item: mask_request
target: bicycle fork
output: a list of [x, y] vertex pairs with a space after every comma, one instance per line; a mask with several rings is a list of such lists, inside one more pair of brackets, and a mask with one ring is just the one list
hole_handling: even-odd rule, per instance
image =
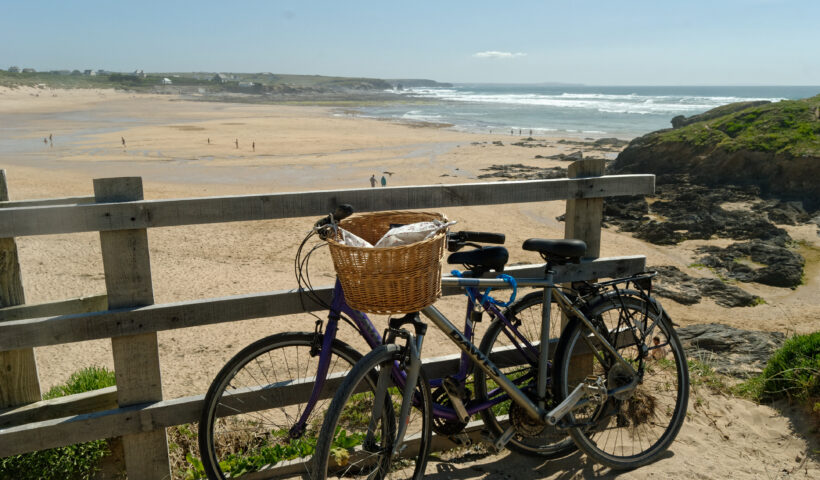
[[[403, 350], [403, 357], [400, 361], [406, 365], [406, 374], [402, 391], [402, 401], [397, 422], [398, 427], [392, 448], [391, 457], [399, 454], [404, 448], [404, 440], [409, 420], [409, 416], [422, 365], [420, 354], [427, 325], [420, 321], [418, 314], [414, 313], [401, 318], [394, 318], [390, 320], [388, 330], [385, 336], [385, 344], [395, 342], [396, 337], [403, 337], [406, 341], [406, 345]], [[392, 404], [387, 399], [388, 388], [391, 384], [391, 375], [399, 376], [401, 369], [382, 368], [379, 375], [375, 394], [373, 415], [370, 421], [366, 441], [373, 443], [377, 427], [376, 422], [382, 416], [382, 408], [392, 408]], [[413, 325], [416, 335], [411, 335], [405, 330], [400, 328], [407, 324]], [[395, 382], [400, 385], [400, 381]]]

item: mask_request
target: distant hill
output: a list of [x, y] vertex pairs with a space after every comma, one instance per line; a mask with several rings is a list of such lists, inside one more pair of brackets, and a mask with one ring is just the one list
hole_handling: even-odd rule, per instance
[[453, 84], [444, 82], [439, 82], [427, 79], [389, 79], [388, 82], [395, 88], [417, 88], [421, 87], [434, 88], [448, 88], [453, 86]]
[[805, 99], [725, 105], [705, 113], [691, 117], [677, 117], [672, 121], [678, 128], [660, 130], [635, 139], [619, 155], [611, 167], [612, 171], [622, 173], [688, 174], [693, 182], [709, 185], [735, 184], [759, 186], [762, 193], [785, 199], [801, 200], [807, 208], [820, 209], [820, 106], [820, 95]]

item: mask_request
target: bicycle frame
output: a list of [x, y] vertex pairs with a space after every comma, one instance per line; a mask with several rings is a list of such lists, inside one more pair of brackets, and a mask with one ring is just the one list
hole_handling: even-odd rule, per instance
[[[313, 389], [303, 412], [290, 431], [291, 437], [298, 437], [302, 432], [310, 414], [318, 401], [330, 366], [332, 341], [335, 339], [342, 313], [352, 319], [367, 344], [373, 349], [382, 344], [383, 338], [366, 314], [354, 309], [347, 304], [340, 284], [337, 279], [333, 292], [331, 306], [325, 331]], [[466, 353], [462, 353], [459, 363], [459, 369], [454, 377], [461, 382], [471, 373], [472, 361]], [[469, 402], [465, 406], [470, 416], [503, 401], [503, 399], [495, 399], [482, 402]], [[432, 413], [434, 417], [450, 420], [457, 420], [457, 416], [453, 409], [434, 404]], [[468, 338], [473, 338], [474, 326], [471, 317], [476, 305], [469, 301], [466, 312], [464, 334]], [[494, 305], [487, 303], [484, 307], [492, 317], [502, 319], [509, 328], [503, 331], [508, 332], [512, 325]], [[519, 334], [519, 341], [524, 343], [523, 347], [535, 352], [533, 346]], [[442, 385], [442, 378], [430, 380], [431, 389]], [[397, 384], [404, 385], [403, 373], [397, 370]], [[476, 291], [478, 297], [483, 299], [483, 295]]]
[[[485, 355], [467, 338], [434, 306], [429, 306], [420, 311], [428, 318], [449, 338], [504, 391], [532, 417], [546, 421], [552, 412], [545, 411], [543, 401], [539, 405], [533, 402], [508, 378], [501, 372], [489, 358]], [[548, 271], [545, 278], [517, 279], [517, 285], [544, 288], [544, 301], [550, 301], [552, 294], [559, 306], [565, 314], [578, 317], [616, 360], [634, 374], [635, 370], [631, 364], [625, 360], [595, 326], [553, 282], [552, 273]], [[547, 381], [548, 343], [542, 339], [549, 338], [549, 313], [550, 303], [546, 303], [544, 307], [541, 342], [544, 346], [539, 353], [537, 380], [539, 392], [545, 388]], [[444, 277], [441, 285], [451, 285], [474, 288], [499, 287], [508, 287], [507, 283], [502, 279], [467, 278], [457, 277]], [[626, 387], [620, 387], [618, 391], [634, 388], [634, 384]]]

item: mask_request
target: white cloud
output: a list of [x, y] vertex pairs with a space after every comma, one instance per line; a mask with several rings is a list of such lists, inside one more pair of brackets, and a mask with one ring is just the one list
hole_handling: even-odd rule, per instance
[[522, 57], [527, 55], [526, 53], [518, 52], [514, 53], [512, 52], [490, 51], [485, 51], [473, 54], [473, 57], [482, 58], [500, 58], [504, 59], [511, 58]]

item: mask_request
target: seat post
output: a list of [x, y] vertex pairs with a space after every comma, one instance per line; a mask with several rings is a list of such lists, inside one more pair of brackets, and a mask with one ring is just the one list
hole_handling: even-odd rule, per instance
[[[538, 370], [536, 390], [537, 396], [537, 404], [541, 409], [545, 408], [545, 404], [547, 384], [547, 370], [549, 358], [549, 350], [550, 328], [552, 287], [547, 285], [543, 291], [542, 326], [540, 340], [540, 345], [538, 363]], [[545, 275], [545, 279], [549, 284], [553, 284], [554, 272], [549, 262], [547, 262]]]

